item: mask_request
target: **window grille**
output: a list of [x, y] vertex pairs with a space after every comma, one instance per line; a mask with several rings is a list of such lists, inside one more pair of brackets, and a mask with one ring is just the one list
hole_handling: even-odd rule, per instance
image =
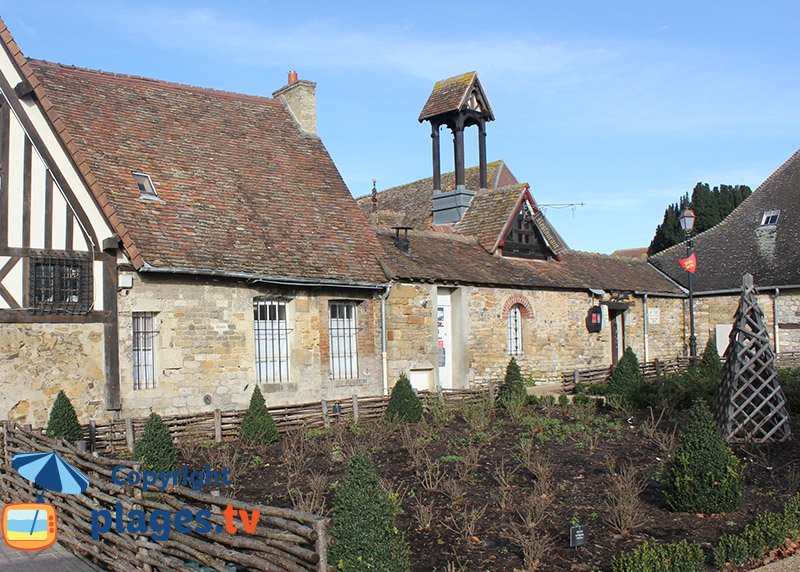
[[352, 379], [358, 379], [357, 346], [357, 302], [347, 301], [330, 302], [329, 332], [330, 366], [331, 377], [335, 380]]
[[133, 342], [133, 372], [134, 390], [154, 388], [156, 384], [155, 375], [155, 340], [157, 335], [155, 313], [149, 312], [135, 313], [134, 312], [132, 318]]
[[519, 303], [515, 304], [509, 311], [507, 329], [508, 355], [520, 355], [523, 353], [522, 348], [522, 317]]
[[254, 324], [257, 382], [262, 383], [272, 383], [289, 382], [289, 359], [287, 309], [285, 302], [279, 301], [260, 300], [256, 299], [254, 303]]
[[57, 253], [36, 255], [31, 258], [30, 279], [30, 300], [32, 308], [44, 312], [55, 312], [77, 314], [87, 314], [93, 305], [92, 268], [90, 256], [55, 254]]

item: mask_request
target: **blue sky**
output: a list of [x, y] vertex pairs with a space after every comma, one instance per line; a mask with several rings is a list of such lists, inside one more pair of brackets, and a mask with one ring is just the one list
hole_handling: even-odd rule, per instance
[[[354, 196], [369, 193], [372, 177], [384, 188], [431, 175], [429, 126], [416, 120], [435, 80], [477, 69], [497, 118], [487, 129], [488, 159], [504, 159], [518, 179], [529, 182], [539, 204], [586, 203], [577, 210], [549, 208], [545, 212], [572, 248], [601, 252], [648, 245], [666, 206], [699, 182], [758, 185], [800, 146], [800, 76], [796, 62], [800, 41], [796, 28], [800, 10], [798, 2], [595, 2], [266, 2], [230, 0], [226, 2], [57, 2], [0, 0], [0, 14], [27, 56], [70, 64], [266, 96], [285, 84], [289, 68], [317, 83], [319, 132]], [[467, 163], [477, 163], [477, 134], [467, 133]], [[451, 165], [450, 147], [442, 145], [444, 166]]]

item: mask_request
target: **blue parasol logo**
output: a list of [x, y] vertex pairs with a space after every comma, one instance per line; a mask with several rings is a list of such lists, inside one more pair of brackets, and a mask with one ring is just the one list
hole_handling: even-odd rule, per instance
[[37, 485], [43, 489], [61, 493], [74, 495], [83, 493], [89, 485], [89, 481], [86, 477], [57, 455], [55, 451], [45, 453], [31, 453], [15, 454], [12, 458], [12, 466], [21, 476]]

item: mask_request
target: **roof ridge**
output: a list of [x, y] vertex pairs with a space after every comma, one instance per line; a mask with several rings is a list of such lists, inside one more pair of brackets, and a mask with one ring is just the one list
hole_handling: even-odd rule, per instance
[[[756, 195], [756, 193], [783, 173], [789, 164], [796, 160], [800, 159], [800, 149], [798, 149], [760, 184], [747, 198], [738, 205], [718, 223], [710, 228], [692, 237], [693, 241], [723, 227], [741, 209]], [[664, 254], [671, 251], [679, 246], [685, 245], [688, 239], [669, 247], [649, 257], [647, 259], [660, 257]]]
[[272, 97], [260, 95], [248, 94], [237, 92], [187, 84], [154, 78], [132, 74], [128, 74], [98, 69], [89, 68], [40, 59], [27, 58], [34, 66], [40, 63], [43, 67], [58, 68], [71, 72], [75, 72], [101, 76], [109, 79], [127, 82], [149, 83], [190, 92], [228, 97], [249, 101], [258, 101], [280, 103]]
[[[433, 177], [429, 176], [418, 179], [390, 187], [377, 191], [378, 195], [401, 188], [407, 187], [428, 180], [432, 181]], [[504, 167], [505, 163], [501, 158], [487, 163], [487, 168], [496, 164], [499, 164]], [[442, 177], [454, 175], [455, 171], [448, 171], [441, 174]], [[467, 171], [479, 169], [479, 165], [474, 165], [464, 169]], [[356, 200], [371, 196], [371, 194], [367, 193], [356, 198]], [[495, 177], [499, 177], [500, 168], [495, 175]]]
[[100, 185], [89, 163], [84, 157], [88, 156], [67, 129], [65, 121], [57, 111], [47, 92], [36, 75], [29, 59], [22, 52], [4, 21], [0, 17], [0, 40], [9, 53], [13, 63], [17, 65], [20, 75], [29, 82], [42, 112], [45, 116], [68, 157], [72, 159], [79, 174], [99, 208], [112, 228], [118, 235], [132, 262], [137, 266], [143, 264], [144, 260], [139, 249], [134, 243], [128, 230], [119, 217], [116, 209], [108, 199]]

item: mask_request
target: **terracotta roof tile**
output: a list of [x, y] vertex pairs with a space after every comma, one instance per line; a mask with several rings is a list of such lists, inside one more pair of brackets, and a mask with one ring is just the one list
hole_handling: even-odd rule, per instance
[[477, 191], [461, 221], [454, 225], [454, 230], [461, 234], [474, 237], [489, 253], [493, 251], [505, 224], [509, 220], [528, 185], [523, 183], [492, 191], [488, 190]]
[[[98, 181], [93, 187], [96, 196], [108, 194], [107, 217], [116, 212], [125, 228], [117, 229], [138, 268], [144, 264], [190, 270], [234, 271], [258, 275], [351, 281], [381, 282], [385, 279], [375, 259], [381, 249], [319, 138], [303, 134], [281, 103], [277, 100], [77, 68], [31, 59], [30, 66], [42, 83], [43, 94], [52, 100], [56, 113], [50, 116], [72, 136], [76, 154], [85, 158], [84, 176], [93, 175]], [[141, 200], [131, 172], [149, 173], [163, 202]]]
[[[428, 229], [432, 224], [432, 203], [433, 179], [430, 177], [381, 191], [377, 194], [378, 202], [377, 213], [373, 213], [372, 199], [370, 195], [358, 198], [357, 202], [362, 211], [374, 225], [386, 228], [393, 226], [407, 226], [419, 229]], [[500, 186], [507, 186], [517, 184], [517, 180], [502, 160], [492, 162], [487, 165], [487, 177], [489, 189], [496, 189]], [[465, 187], [474, 190], [479, 189], [479, 166], [474, 166], [465, 170]], [[449, 190], [455, 188], [455, 172], [442, 173], [442, 189]]]
[[[421, 122], [429, 118], [450, 112], [460, 110], [465, 104], [467, 97], [475, 83], [480, 84], [476, 71], [472, 71], [438, 81], [435, 85], [418, 119]], [[492, 110], [488, 109], [488, 115], [493, 119]]]
[[408, 255], [402, 253], [394, 246], [394, 234], [379, 230], [379, 237], [385, 251], [384, 262], [396, 279], [516, 287], [579, 290], [593, 288], [608, 290], [657, 292], [675, 294], [681, 291], [651, 266], [643, 262], [613, 258], [605, 255], [571, 251], [562, 252], [560, 260], [528, 260], [495, 256], [490, 254], [475, 241], [457, 235], [427, 232], [409, 232], [410, 251]]
[[[721, 222], [693, 239], [698, 264], [693, 279], [695, 291], [736, 290], [741, 288], [742, 275], [747, 272], [753, 275], [755, 284], [760, 287], [800, 285], [800, 174], [800, 150], [798, 150], [753, 193]], [[650, 262], [681, 284], [687, 285], [687, 274], [677, 261], [686, 256], [686, 243], [681, 243], [651, 257]], [[762, 226], [762, 219], [765, 212], [779, 209], [780, 215], [776, 225]]]

